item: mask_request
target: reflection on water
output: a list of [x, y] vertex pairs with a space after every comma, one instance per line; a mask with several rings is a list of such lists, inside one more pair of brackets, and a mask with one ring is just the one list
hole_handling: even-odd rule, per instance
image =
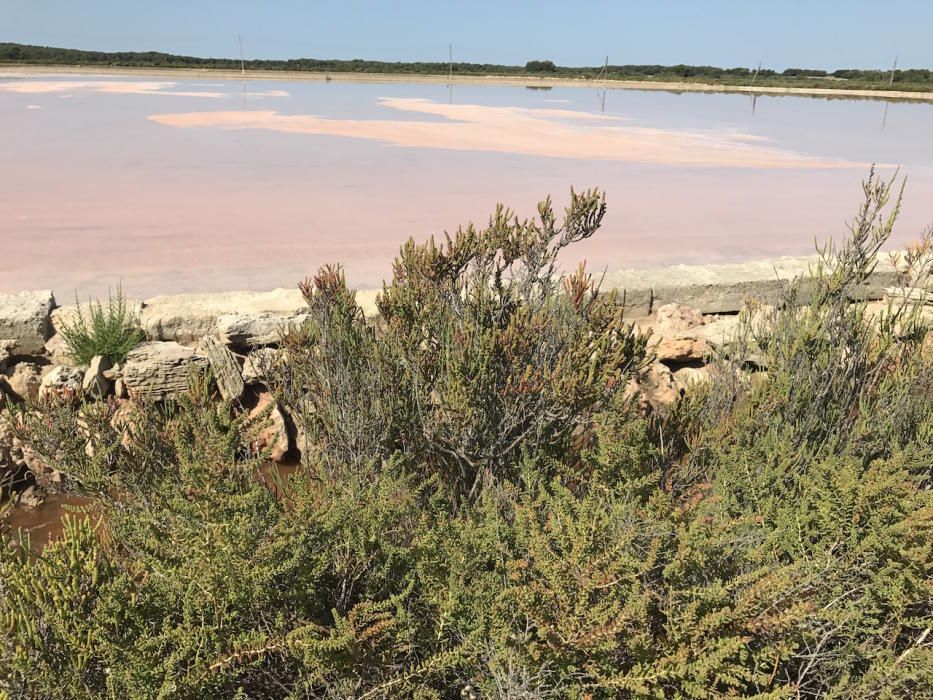
[[0, 291], [52, 287], [64, 303], [75, 294], [100, 296], [120, 282], [130, 295], [291, 286], [324, 263], [343, 262], [352, 285], [379, 286], [400, 243], [410, 236], [420, 240], [470, 221], [484, 223], [498, 201], [527, 217], [547, 194], [562, 207], [570, 188], [604, 188], [610, 208], [602, 231], [570, 253], [600, 270], [682, 263], [722, 262], [812, 252], [814, 238], [844, 234], [843, 222], [855, 212], [868, 162], [900, 165], [910, 181], [896, 244], [913, 238], [933, 217], [933, 139], [929, 139], [932, 105], [763, 95], [686, 93], [558, 87], [540, 91], [517, 86], [277, 81], [163, 80], [83, 76], [37, 75], [13, 79], [0, 76], [0, 114], [8, 136], [0, 150]]

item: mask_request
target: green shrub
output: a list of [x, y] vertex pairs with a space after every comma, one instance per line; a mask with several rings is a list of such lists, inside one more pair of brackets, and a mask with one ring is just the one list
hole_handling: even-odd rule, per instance
[[[485, 231], [463, 230], [443, 246], [406, 244], [379, 301], [382, 321], [366, 322], [336, 267], [303, 286], [310, 306], [308, 327], [290, 336], [275, 388], [308, 442], [304, 463], [291, 478], [269, 470], [249, 447], [258, 426], [229, 403], [216, 403], [202, 378], [173, 406], [142, 405], [114, 427], [115, 404], [52, 403], [43, 414], [18, 408], [18, 435], [94, 501], [40, 557], [15, 542], [0, 551], [0, 692], [17, 697], [497, 698], [928, 697], [933, 686], [933, 358], [917, 300], [891, 309], [880, 321], [856, 296], [875, 252], [891, 233], [885, 209], [892, 188], [871, 178], [852, 236], [771, 312], [749, 317], [730, 357], [720, 357], [712, 382], [690, 393], [667, 418], [639, 417], [624, 385], [643, 360], [644, 342], [623, 323], [619, 306], [581, 273], [553, 280], [557, 251], [594, 231], [605, 211], [598, 194], [575, 196], [560, 228], [546, 203], [537, 222], [516, 222], [500, 211]], [[931, 268], [929, 239], [901, 261], [913, 284], [926, 285]], [[744, 348], [753, 348], [769, 369], [754, 379], [740, 368]]]
[[139, 328], [138, 320], [128, 307], [122, 290], [119, 286], [115, 295], [109, 295], [106, 310], [99, 301], [89, 301], [87, 315], [76, 298], [75, 317], [64, 325], [61, 331], [71, 357], [80, 365], [87, 365], [93, 357], [100, 355], [115, 363], [123, 362], [130, 351], [146, 337]]

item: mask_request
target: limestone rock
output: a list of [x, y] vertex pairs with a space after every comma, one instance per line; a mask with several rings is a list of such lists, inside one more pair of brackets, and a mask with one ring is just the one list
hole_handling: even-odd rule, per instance
[[282, 332], [286, 332], [289, 327], [299, 325], [307, 319], [307, 313], [296, 313], [286, 316], [270, 313], [247, 314], [238, 313], [219, 316], [216, 321], [215, 332], [222, 342], [229, 346], [244, 348], [252, 348], [270, 345], [280, 342]]
[[[80, 313], [86, 321], [90, 320], [93, 311], [99, 303], [105, 314], [108, 307], [108, 299], [97, 301], [90, 300], [77, 304], [69, 304], [55, 308], [51, 314], [51, 322], [54, 333], [61, 334], [62, 330], [76, 321]], [[142, 301], [124, 298], [124, 303], [128, 316], [132, 319], [138, 319], [142, 306]]]
[[242, 378], [245, 383], [250, 384], [267, 383], [267, 374], [279, 361], [283, 351], [275, 348], [266, 347], [252, 350], [245, 358], [242, 370]]
[[700, 329], [704, 323], [703, 315], [698, 309], [675, 303], [669, 303], [658, 308], [653, 319], [648, 325], [653, 332], [649, 342], [649, 349], [654, 352], [658, 360], [670, 362], [690, 362], [704, 359], [710, 352], [710, 347], [702, 336]]
[[249, 415], [250, 419], [259, 420], [264, 411], [269, 411], [269, 415], [262, 419], [264, 427], [260, 430], [252, 445], [256, 451], [269, 450], [269, 458], [277, 462], [282, 460], [288, 451], [290, 444], [286, 421], [281, 410], [275, 402], [272, 394], [268, 392], [262, 392], [258, 397], [255, 407], [250, 410]]
[[5, 366], [13, 356], [17, 344], [16, 341], [8, 340], [0, 340], [0, 366]]
[[704, 324], [702, 312], [698, 309], [677, 303], [668, 303], [657, 308], [656, 315], [656, 330], [663, 335], [678, 335]]
[[43, 352], [46, 340], [52, 335], [51, 313], [55, 306], [54, 296], [50, 290], [23, 292], [16, 294], [0, 294], [0, 340], [15, 341], [13, 347], [9, 349], [10, 354], [23, 355], [37, 354]]
[[71, 398], [75, 396], [81, 391], [85, 376], [84, 370], [80, 368], [74, 368], [61, 365], [52, 368], [42, 379], [39, 391], [39, 398], [44, 398], [53, 395], [63, 398]]
[[151, 340], [172, 340], [182, 343], [193, 344], [206, 335], [213, 333], [217, 317], [228, 314], [257, 314], [268, 313], [274, 316], [287, 317], [307, 308], [298, 289], [278, 289], [267, 292], [244, 292], [207, 293], [161, 296], [147, 299], [143, 304], [140, 314], [141, 326]]
[[42, 379], [42, 370], [39, 365], [31, 362], [19, 362], [7, 371], [5, 387], [12, 396], [21, 401], [34, 401], [38, 398]]
[[72, 356], [62, 333], [55, 333], [45, 342], [45, 352], [48, 356], [53, 364], [73, 367], [77, 366], [77, 362]]
[[107, 358], [99, 355], [92, 358], [89, 366], [84, 375], [82, 383], [82, 389], [87, 393], [93, 396], [102, 398], [107, 396], [110, 392], [112, 388], [112, 381], [104, 375], [111, 369], [111, 361]]
[[648, 366], [637, 381], [642, 394], [650, 407], [656, 411], [662, 411], [668, 409], [681, 395], [681, 391], [674, 379], [673, 375], [669, 368], [659, 362], [655, 362]]
[[128, 397], [128, 392], [125, 383], [122, 376], [114, 381], [114, 396], [119, 399], [124, 399]]
[[[674, 266], [625, 270], [607, 274], [603, 281], [603, 290], [616, 289], [625, 300], [626, 310], [630, 317], [649, 314], [660, 304], [675, 301], [695, 307], [707, 314], [734, 313], [740, 311], [747, 299], [754, 298], [766, 303], [778, 302], [791, 279], [806, 277], [819, 258], [815, 256], [801, 257], [785, 257], [740, 263]], [[861, 299], [881, 299], [885, 288], [895, 284], [898, 274], [885, 252], [876, 258], [874, 271], [855, 293]], [[803, 298], [807, 298], [808, 291], [805, 287]]]
[[710, 371], [707, 366], [697, 367], [691, 367], [682, 367], [673, 372], [673, 378], [677, 386], [681, 391], [685, 391], [690, 386], [703, 383], [709, 380], [710, 376]]
[[207, 367], [207, 360], [196, 353], [194, 349], [175, 342], [149, 341], [139, 345], [128, 354], [123, 370], [123, 381], [130, 396], [156, 400], [162, 400], [187, 391], [189, 372], [193, 366], [202, 369]]
[[226, 400], [235, 400], [241, 397], [245, 389], [244, 381], [241, 375], [238, 363], [233, 353], [213, 336], [206, 336], [201, 339], [198, 348], [199, 353], [206, 357], [210, 365], [214, 379], [222, 398]]
[[699, 329], [699, 333], [709, 346], [714, 349], [723, 349], [727, 348], [732, 344], [739, 329], [741, 321], [739, 315], [724, 315], [708, 320], [706, 324]]

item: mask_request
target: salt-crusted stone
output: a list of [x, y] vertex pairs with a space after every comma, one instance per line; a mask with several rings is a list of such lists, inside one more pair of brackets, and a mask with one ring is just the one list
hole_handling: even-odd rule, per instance
[[207, 360], [193, 349], [174, 342], [151, 341], [140, 344], [128, 354], [123, 370], [123, 381], [130, 397], [160, 400], [175, 396], [187, 390], [189, 373], [194, 368], [205, 369], [208, 364]]
[[9, 353], [21, 356], [42, 353], [46, 340], [52, 335], [51, 313], [55, 306], [54, 295], [48, 290], [23, 292], [17, 294], [0, 294], [0, 341], [4, 340], [15, 341]]
[[238, 363], [233, 353], [213, 336], [206, 336], [201, 339], [198, 348], [198, 352], [206, 357], [210, 365], [214, 379], [222, 398], [226, 400], [235, 400], [241, 397], [245, 388], [244, 381], [241, 375]]

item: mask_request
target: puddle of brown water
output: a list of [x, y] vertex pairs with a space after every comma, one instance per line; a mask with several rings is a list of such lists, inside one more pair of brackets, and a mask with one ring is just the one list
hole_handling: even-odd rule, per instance
[[28, 534], [31, 549], [38, 551], [42, 549], [51, 541], [61, 536], [64, 516], [69, 514], [78, 517], [87, 517], [87, 513], [75, 512], [74, 509], [90, 504], [90, 499], [76, 496], [57, 494], [49, 494], [40, 505], [34, 508], [17, 507], [12, 509], [5, 519], [12, 536], [24, 541]]
[[[59, 494], [48, 494], [40, 505], [34, 508], [14, 507], [5, 517], [5, 524], [8, 532], [22, 541], [28, 536], [30, 540], [30, 548], [34, 551], [41, 551], [52, 541], [60, 537], [63, 530], [63, 518], [67, 515], [78, 517], [88, 517], [86, 513], [73, 510], [90, 504], [91, 500], [85, 497]], [[292, 477], [300, 466], [299, 460], [289, 460], [279, 464], [270, 462], [261, 467], [256, 477], [269, 488], [275, 496], [279, 496], [280, 483]]]

